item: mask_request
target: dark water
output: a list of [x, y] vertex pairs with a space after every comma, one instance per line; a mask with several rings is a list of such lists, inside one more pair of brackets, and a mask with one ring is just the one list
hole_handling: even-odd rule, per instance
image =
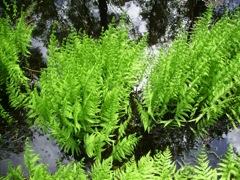
[[[25, 126], [28, 130], [29, 131], [24, 133], [20, 131], [21, 137], [15, 139], [13, 136], [11, 141], [7, 140], [5, 134], [2, 138], [2, 143], [0, 147], [0, 174], [2, 175], [6, 175], [8, 171], [8, 163], [11, 162], [13, 167], [17, 168], [18, 164], [23, 166], [23, 173], [28, 174], [26, 167], [23, 164], [24, 160], [24, 151], [25, 145], [24, 145], [26, 137], [30, 137], [30, 141], [29, 144], [34, 152], [35, 153], [40, 155], [41, 161], [38, 161], [49, 165], [48, 168], [49, 172], [56, 172], [57, 170], [57, 165], [59, 161], [63, 164], [67, 164], [74, 159], [70, 156], [66, 156], [61, 150], [59, 146], [54, 140], [50, 138], [48, 134], [46, 135], [40, 130], [39, 130], [34, 127], [33, 126], [30, 130]], [[5, 146], [8, 145], [10, 146]]]
[[[69, 34], [71, 27], [78, 31], [83, 30], [88, 34], [95, 38], [99, 37], [102, 27], [106, 29], [114, 16], [116, 24], [125, 11], [126, 13], [127, 21], [132, 23], [129, 35], [131, 37], [141, 37], [148, 32], [148, 43], [152, 53], [163, 44], [170, 44], [179, 30], [180, 24], [183, 23], [185, 30], [190, 30], [193, 26], [195, 21], [206, 9], [206, 3], [201, 0], [175, 0], [171, 1], [161, 0], [148, 0], [118, 1], [114, 0], [110, 1], [98, 0], [99, 1], [83, 0], [47, 0], [49, 1], [36, 0], [36, 6], [34, 12], [28, 17], [28, 21], [33, 23], [36, 27], [33, 32], [32, 43], [30, 50], [32, 54], [29, 59], [29, 63], [31, 68], [37, 71], [46, 66], [46, 61], [47, 47], [53, 24], [57, 23], [57, 36], [60, 41]], [[145, 133], [140, 129], [138, 133], [143, 134], [143, 138], [136, 150], [136, 155], [140, 157], [150, 150], [153, 152], [157, 149], [163, 150], [169, 145], [175, 159], [180, 163], [193, 163], [203, 146], [206, 146], [206, 152], [208, 153], [211, 165], [215, 167], [221, 156], [226, 152], [229, 143], [232, 143], [236, 151], [240, 154], [240, 130], [233, 130], [228, 132], [227, 128], [223, 123], [217, 131], [212, 129], [209, 135], [201, 139], [195, 139], [193, 134], [187, 130], [182, 129], [178, 131], [174, 131], [154, 128], [150, 134]], [[23, 163], [24, 145], [26, 137], [30, 137], [30, 144], [35, 152], [40, 154], [43, 164], [49, 164], [49, 171], [53, 173], [57, 170], [57, 159], [66, 164], [73, 158], [64, 154], [60, 149], [57, 143], [48, 136], [43, 134], [41, 130], [37, 130], [35, 127], [29, 128], [23, 118], [18, 119], [16, 116], [16, 122], [13, 127], [1, 123], [0, 130], [2, 137], [0, 148], [0, 174], [5, 175], [7, 172], [7, 165], [10, 160], [14, 167]], [[239, 5], [239, 1], [228, 1], [220, 2], [216, 7], [216, 16], [221, 16], [220, 8], [228, 6], [232, 8]], [[17, 0], [19, 10], [21, 5], [25, 4], [24, 10], [28, 8], [31, 2], [30, 0]], [[27, 72], [33, 83], [39, 78], [39, 73], [35, 72]], [[4, 5], [0, 1], [0, 12], [3, 16]]]

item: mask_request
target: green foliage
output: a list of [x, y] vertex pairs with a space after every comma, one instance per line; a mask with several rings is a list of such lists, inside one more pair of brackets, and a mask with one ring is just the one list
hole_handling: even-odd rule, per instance
[[40, 160], [39, 155], [39, 154], [36, 155], [32, 149], [30, 147], [28, 143], [29, 143], [29, 140], [27, 138], [26, 143], [26, 148], [25, 150], [24, 161], [29, 173], [28, 172], [28, 176], [32, 179], [38, 179], [40, 177], [45, 177], [49, 176], [47, 169], [47, 166], [43, 165], [42, 163], [38, 164], [36, 163]]
[[153, 67], [148, 78], [147, 84], [144, 90], [144, 96], [142, 102], [138, 102], [138, 107], [145, 130], [149, 130], [153, 122], [159, 123], [165, 126], [177, 127], [188, 126], [197, 126], [198, 131], [205, 132], [209, 126], [214, 125], [218, 119], [224, 115], [228, 115], [234, 127], [236, 121], [240, 122], [239, 115], [240, 111], [239, 106], [240, 101], [239, 91], [240, 73], [239, 69], [240, 61], [240, 32], [239, 27], [240, 23], [239, 16], [240, 14], [238, 10], [230, 16], [225, 16], [215, 23], [210, 26], [213, 10], [209, 9], [198, 22], [190, 35], [190, 41], [188, 38], [188, 34], [180, 33], [171, 46], [166, 50], [162, 49], [158, 60], [152, 65]]
[[147, 179], [170, 180], [174, 179], [183, 180], [191, 179], [206, 180], [212, 180], [221, 179], [226, 180], [235, 179], [239, 179], [240, 175], [239, 167], [240, 161], [240, 157], [235, 155], [231, 145], [228, 151], [222, 159], [217, 168], [213, 169], [209, 166], [209, 161], [206, 154], [203, 149], [197, 160], [197, 164], [193, 166], [185, 165], [181, 166], [177, 171], [175, 163], [172, 159], [171, 153], [168, 148], [162, 152], [157, 152], [152, 158], [149, 153], [144, 156], [137, 162], [134, 157], [120, 167], [114, 167], [112, 155], [108, 159], [96, 160], [89, 170], [85, 170], [83, 160], [78, 162], [72, 162], [67, 165], [63, 165], [59, 164], [59, 168], [54, 174], [50, 174], [47, 170], [47, 166], [41, 163], [36, 164], [36, 161], [40, 160], [38, 156], [30, 148], [27, 140], [26, 145], [26, 149], [24, 157], [26, 167], [27, 167], [29, 174], [23, 174], [21, 166], [19, 166], [15, 169], [9, 166], [9, 172], [6, 177], [0, 177], [0, 179], [17, 179], [21, 180], [25, 179], [52, 180], [66, 180], [84, 179], [103, 180], [101, 179], [109, 180], [116, 179], [127, 180], [136, 179], [143, 180]]
[[23, 180], [24, 175], [22, 171], [22, 167], [20, 166], [19, 165], [16, 169], [12, 168], [11, 164], [9, 164], [8, 168], [9, 172], [8, 175], [3, 179], [9, 180], [7, 179], [11, 180], [9, 179], [19, 180]]
[[4, 108], [0, 103], [0, 117], [1, 117], [9, 122], [12, 122], [12, 117]]
[[76, 163], [72, 162], [65, 166], [60, 164], [59, 163], [58, 171], [52, 175], [48, 172], [47, 167], [47, 165], [45, 165], [37, 161], [40, 161], [39, 155], [34, 153], [30, 148], [28, 140], [26, 142], [26, 148], [24, 156], [24, 161], [28, 171], [28, 174], [23, 174], [21, 165], [19, 166], [15, 169], [10, 166], [9, 167], [9, 172], [7, 176], [2, 179], [4, 179], [8, 180], [12, 179], [21, 180], [25, 179], [36, 180], [55, 180], [66, 179], [70, 180], [81, 179], [87, 179], [86, 174], [83, 168], [83, 164], [81, 161]]
[[[25, 14], [21, 11], [21, 15], [18, 19], [16, 16], [16, 10], [17, 8], [15, 3], [13, 6], [14, 12], [15, 24], [12, 23], [8, 15], [7, 18], [0, 18], [0, 92], [5, 94], [4, 90], [8, 94], [10, 103], [12, 107], [17, 108], [26, 104], [28, 97], [26, 92], [29, 91], [28, 80], [23, 71], [20, 67], [20, 62], [19, 55], [23, 55], [25, 56], [29, 53], [27, 47], [29, 46], [32, 29], [33, 28], [25, 23]], [[8, 119], [10, 118], [9, 114], [4, 109], [2, 105], [0, 105], [0, 116]], [[1, 98], [0, 101], [1, 104]]]
[[[59, 164], [58, 171], [53, 175], [49, 177], [49, 179], [56, 180], [66, 179], [72, 180], [79, 179], [83, 180], [87, 179], [87, 176], [84, 169], [83, 168], [83, 162], [81, 161], [79, 162], [72, 162], [66, 166]], [[46, 180], [48, 179], [46, 178], [45, 178]]]
[[156, 154], [154, 158], [154, 161], [155, 173], [160, 177], [158, 178], [163, 180], [166, 179], [171, 179], [172, 175], [175, 173], [176, 167], [174, 163], [172, 163], [171, 158], [171, 153], [169, 149], [166, 149], [165, 151], [161, 153], [161, 152]]
[[124, 138], [120, 141], [118, 142], [116, 146], [113, 146], [112, 154], [111, 154], [114, 160], [115, 159], [116, 159], [120, 161], [121, 162], [128, 157], [125, 156], [131, 156], [133, 154], [134, 150], [134, 149], [136, 146], [140, 138], [141, 137], [136, 137], [136, 134], [130, 134], [129, 136]]
[[[79, 154], [81, 145], [84, 145], [86, 151], [89, 157], [95, 157], [100, 161], [102, 152], [108, 147], [115, 145], [118, 149], [121, 147], [116, 145], [117, 133], [123, 136], [126, 127], [131, 118], [130, 109], [130, 94], [134, 87], [142, 77], [144, 65], [144, 51], [145, 39], [140, 41], [136, 40], [130, 40], [128, 37], [128, 30], [123, 22], [117, 27], [110, 26], [108, 30], [103, 32], [99, 40], [95, 40], [85, 34], [79, 35], [73, 32], [66, 38], [61, 48], [53, 33], [50, 42], [47, 60], [48, 60], [47, 68], [42, 71], [38, 84], [41, 89], [40, 94], [36, 89], [31, 94], [31, 102], [28, 106], [30, 110], [29, 115], [30, 118], [36, 118], [36, 123], [47, 128], [49, 127], [53, 135], [66, 151]], [[135, 138], [129, 138], [125, 139], [118, 137], [124, 141], [130, 141], [129, 146], [128, 155], [132, 155], [131, 153], [135, 144]], [[125, 145], [124, 153], [128, 147]], [[127, 123], [123, 120], [128, 119]]]
[[93, 180], [100, 180], [100, 179], [104, 180], [109, 179], [109, 180], [113, 179], [113, 171], [111, 170], [113, 161], [112, 157], [109, 157], [108, 159], [100, 161], [96, 161], [93, 166], [90, 175]]
[[218, 166], [219, 173], [218, 173], [221, 178], [220, 179], [226, 180], [239, 179], [240, 177], [240, 158], [234, 154], [232, 146], [231, 146], [228, 151], [225, 155], [225, 157], [221, 159], [221, 162], [219, 164], [219, 168]]
[[197, 165], [195, 165], [192, 169], [193, 172], [192, 179], [201, 180], [209, 179], [210, 180], [217, 179], [217, 173], [216, 169], [211, 169], [211, 167], [209, 165], [209, 161], [206, 159], [208, 158], [206, 153], [203, 151], [202, 151], [199, 156], [198, 158]]

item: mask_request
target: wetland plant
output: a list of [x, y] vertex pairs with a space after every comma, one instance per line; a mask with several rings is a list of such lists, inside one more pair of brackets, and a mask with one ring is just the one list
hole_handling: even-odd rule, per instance
[[[217, 121], [223, 116], [227, 116], [233, 126], [236, 127], [236, 122], [240, 121], [239, 115], [240, 113], [240, 73], [239, 69], [240, 65], [240, 29], [239, 31], [240, 22], [239, 15], [240, 17], [239, 9], [229, 16], [227, 14], [214, 24], [210, 25], [212, 17], [212, 11], [210, 7], [204, 14], [202, 18], [197, 22], [193, 30], [189, 35], [186, 33], [180, 33], [171, 46], [166, 50], [162, 49], [158, 59], [154, 62], [152, 70], [148, 77], [147, 84], [144, 89], [142, 100], [138, 102], [138, 109], [141, 115], [141, 119], [145, 129], [150, 131], [151, 127], [161, 123], [165, 127], [189, 127], [201, 134], [207, 133], [208, 126], [214, 126]], [[190, 39], [187, 38], [190, 34]]]
[[[20, 66], [23, 62], [26, 57], [29, 53], [27, 48], [30, 44], [31, 33], [33, 29], [32, 26], [26, 24], [25, 20], [26, 16], [24, 12], [21, 12], [20, 18], [18, 15], [16, 4], [14, 4], [11, 6], [6, 4], [8, 12], [12, 8], [14, 13], [11, 18], [7, 13], [5, 18], [0, 18], [0, 94], [1, 92], [0, 99], [0, 118], [11, 120], [12, 118], [8, 111], [3, 104], [4, 96], [7, 96], [10, 102], [9, 102], [11, 107], [16, 108], [23, 107], [27, 102], [29, 96], [29, 90], [28, 79]], [[12, 17], [15, 22], [13, 24]], [[21, 61], [20, 57], [21, 55]]]
[[35, 119], [35, 123], [45, 127], [46, 129], [50, 128], [50, 132], [57, 140], [61, 144], [65, 151], [71, 151], [72, 154], [79, 154], [82, 146], [89, 157], [95, 157], [101, 160], [102, 153], [107, 149], [112, 148], [112, 157], [121, 161], [128, 155], [132, 155], [134, 148], [139, 140], [135, 133], [126, 135], [125, 131], [132, 116], [130, 104], [130, 94], [135, 86], [138, 84], [142, 77], [146, 59], [144, 53], [145, 39], [139, 40], [130, 40], [128, 37], [128, 30], [123, 22], [117, 27], [109, 26], [108, 30], [102, 33], [101, 37], [97, 41], [85, 34], [80, 35], [74, 31], [66, 38], [61, 47], [53, 34], [52, 34], [48, 51], [47, 63], [47, 68], [42, 70], [38, 85], [41, 89], [40, 94], [36, 88], [31, 94], [31, 102], [28, 107], [30, 109], [29, 116]]

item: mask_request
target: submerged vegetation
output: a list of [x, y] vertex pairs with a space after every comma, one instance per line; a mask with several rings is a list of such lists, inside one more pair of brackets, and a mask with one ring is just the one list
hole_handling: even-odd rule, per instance
[[[8, 17], [0, 19], [0, 91], [3, 92], [6, 88], [11, 107], [16, 108], [25, 108], [29, 118], [37, 125], [53, 136], [65, 151], [74, 155], [82, 155], [95, 160], [90, 171], [84, 170], [84, 159], [79, 162], [73, 162], [67, 166], [59, 165], [58, 171], [52, 175], [47, 171], [47, 166], [37, 162], [40, 158], [34, 154], [27, 142], [24, 160], [28, 171], [28, 178], [33, 179], [155, 179], [236, 179], [240, 177], [239, 157], [235, 155], [231, 146], [217, 168], [211, 169], [208, 162], [206, 153], [202, 152], [197, 160], [197, 164], [192, 166], [184, 165], [177, 170], [176, 163], [171, 160], [171, 154], [168, 148], [164, 151], [155, 153], [152, 157], [149, 153], [137, 161], [134, 157], [134, 151], [141, 137], [138, 133], [129, 130], [139, 126], [149, 133], [153, 127], [169, 127], [173, 130], [175, 128], [188, 127], [197, 134], [202, 135], [222, 117], [226, 115], [234, 128], [239, 121], [240, 108], [240, 98], [239, 91], [240, 73], [237, 69], [240, 65], [240, 44], [239, 17], [240, 13], [237, 9], [232, 15], [223, 17], [216, 23], [212, 25], [212, 9], [209, 8], [190, 34], [181, 32], [168, 49], [161, 49], [159, 57], [148, 60], [145, 50], [146, 44], [146, 38], [132, 40], [128, 39], [128, 29], [123, 19], [118, 26], [110, 25], [108, 30], [104, 31], [98, 40], [92, 38], [81, 32], [72, 31], [61, 44], [52, 32], [48, 49], [47, 68], [41, 69], [41, 75], [33, 90], [29, 88], [28, 80], [21, 67], [20, 57], [28, 54], [27, 48], [30, 41], [32, 28], [24, 22], [24, 12], [13, 27]], [[20, 166], [15, 169], [9, 166], [9, 174], [4, 179], [26, 179]], [[143, 88], [143, 93], [136, 97], [134, 95], [134, 89], [142, 80], [144, 76], [148, 76], [146, 84]], [[4, 118], [10, 117], [4, 106], [0, 104], [0, 115]], [[137, 124], [134, 106], [138, 109], [142, 124]], [[114, 165], [120, 162], [119, 166]]]

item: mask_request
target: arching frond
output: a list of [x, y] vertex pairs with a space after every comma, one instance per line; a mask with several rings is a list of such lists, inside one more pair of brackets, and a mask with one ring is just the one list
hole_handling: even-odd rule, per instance
[[218, 172], [218, 174], [221, 178], [220, 179], [228, 180], [233, 179], [239, 179], [240, 177], [240, 160], [238, 156], [237, 157], [233, 151], [233, 148], [231, 144], [229, 148], [229, 149], [225, 155], [224, 158], [222, 158], [220, 163], [218, 165], [219, 167], [217, 168]]
[[201, 180], [207, 179], [210, 180], [216, 180], [217, 178], [217, 173], [216, 169], [212, 169], [209, 164], [209, 160], [206, 159], [208, 159], [207, 155], [204, 151], [203, 149], [199, 156], [197, 160], [197, 163], [199, 163], [192, 168], [193, 172], [192, 179]]
[[127, 156], [132, 156], [135, 148], [137, 144], [140, 139], [140, 137], [136, 137], [136, 134], [130, 134], [130, 135], [122, 139], [121, 141], [117, 142], [117, 144], [113, 146], [113, 150], [111, 156], [115, 159], [119, 160], [120, 162], [127, 158]]

